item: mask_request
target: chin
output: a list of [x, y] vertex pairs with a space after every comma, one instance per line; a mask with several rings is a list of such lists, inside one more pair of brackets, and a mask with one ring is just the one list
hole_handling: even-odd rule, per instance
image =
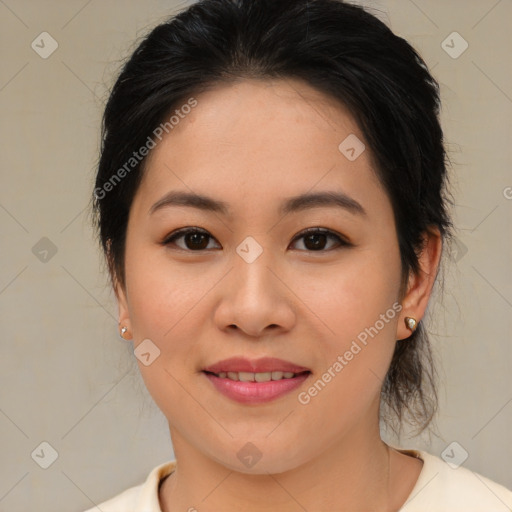
[[230, 470], [245, 474], [254, 475], [260, 475], [277, 474], [287, 472], [307, 463], [307, 447], [302, 448], [295, 446], [293, 450], [289, 449], [290, 443], [290, 436], [286, 439], [281, 439], [277, 438], [271, 442], [265, 436], [260, 439], [255, 437], [253, 441], [234, 441], [229, 446], [225, 446], [218, 455], [210, 453], [209, 456], [218, 463]]

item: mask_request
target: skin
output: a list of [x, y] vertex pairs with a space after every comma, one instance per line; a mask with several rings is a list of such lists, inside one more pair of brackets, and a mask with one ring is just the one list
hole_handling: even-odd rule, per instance
[[[197, 96], [198, 105], [157, 145], [148, 158], [145, 175], [131, 207], [127, 231], [124, 286], [116, 286], [120, 324], [126, 326], [136, 348], [147, 337], [160, 349], [160, 355], [148, 366], [137, 362], [148, 390], [167, 419], [179, 468], [164, 481], [159, 495], [163, 512], [183, 511], [193, 507], [202, 512], [233, 511], [397, 511], [406, 500], [420, 473], [423, 462], [388, 447], [379, 436], [379, 393], [397, 340], [411, 336], [403, 320], [408, 315], [420, 321], [427, 306], [441, 255], [442, 242], [437, 230], [426, 233], [427, 245], [420, 259], [421, 273], [410, 276], [405, 296], [400, 297], [401, 263], [391, 203], [373, 171], [369, 147], [354, 161], [349, 161], [337, 147], [350, 134], [365, 139], [347, 109], [298, 80], [242, 80], [234, 84], [218, 86]], [[219, 393], [201, 371], [205, 366], [232, 356], [281, 358], [309, 368], [313, 373], [297, 390], [268, 403], [248, 405], [235, 402]], [[347, 350], [360, 332], [372, 325], [397, 301], [403, 308], [306, 406], [298, 402], [298, 393], [307, 389]], [[282, 216], [277, 211], [283, 199], [310, 191], [343, 191], [365, 207], [365, 217], [340, 208], [323, 206]], [[149, 216], [150, 207], [170, 190], [194, 192], [227, 202], [232, 214], [228, 216], [181, 206], [164, 207]], [[165, 247], [161, 242], [176, 229], [195, 226], [209, 232], [201, 251], [186, 236]], [[346, 238], [352, 246], [340, 246], [336, 238], [325, 238], [319, 251], [307, 238], [296, 238], [305, 228], [326, 228]], [[256, 260], [248, 264], [235, 250], [250, 235], [264, 250]], [[259, 462], [248, 469], [236, 454], [249, 441], [263, 454]]]

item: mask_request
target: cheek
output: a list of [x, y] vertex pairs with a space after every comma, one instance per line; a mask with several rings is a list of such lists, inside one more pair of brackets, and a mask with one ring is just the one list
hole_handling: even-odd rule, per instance
[[[391, 360], [395, 344], [396, 322], [400, 305], [392, 300], [387, 290], [374, 290], [370, 293], [361, 280], [346, 293], [340, 292], [338, 299], [326, 301], [318, 313], [333, 332], [316, 339], [316, 350], [319, 355], [315, 377], [297, 399], [305, 407], [306, 421], [313, 422], [320, 417], [325, 424], [332, 425], [331, 432], [347, 429], [365, 415], [379, 397], [383, 382]], [[341, 284], [349, 284], [347, 279]]]
[[315, 342], [319, 355], [318, 385], [308, 394], [316, 400], [319, 407], [334, 403], [354, 411], [367, 406], [378, 393], [390, 363], [396, 340], [396, 325], [401, 306], [397, 301], [400, 269], [395, 258], [380, 257], [368, 251], [356, 255], [342, 268], [338, 268], [322, 278], [311, 279], [311, 275], [302, 279], [303, 294], [308, 298], [307, 304], [319, 321], [317, 328], [326, 334], [317, 338]]
[[192, 264], [186, 265], [174, 262], [165, 255], [165, 251], [139, 250], [131, 253], [126, 262], [126, 268], [130, 299], [130, 317], [133, 325], [133, 329], [138, 338], [153, 337], [163, 342], [170, 341], [175, 333], [181, 330], [184, 324], [198, 314], [194, 308], [214, 283], [214, 277], [211, 273], [201, 271], [200, 266]]
[[130, 314], [136, 345], [148, 338], [158, 347], [159, 355], [148, 367], [138, 361], [140, 372], [148, 390], [156, 403], [167, 417], [177, 417], [185, 411], [191, 414], [194, 404], [189, 395], [185, 393], [182, 386], [188, 386], [189, 380], [197, 378], [197, 372], [201, 363], [204, 359], [204, 340], [209, 338], [203, 334], [205, 330], [211, 333], [211, 324], [207, 324], [211, 317], [213, 305], [209, 302], [210, 294], [224, 273], [221, 269], [214, 270], [205, 266], [179, 264], [162, 255], [154, 256], [148, 250], [147, 254], [132, 254], [130, 261], [126, 261], [127, 275], [129, 276]]
[[[319, 320], [319, 326], [323, 324], [322, 331], [326, 334], [325, 339], [345, 340], [356, 337], [360, 333], [374, 324], [394, 304], [398, 297], [398, 284], [400, 269], [396, 258], [380, 255], [375, 251], [365, 250], [363, 251], [354, 251], [343, 258], [341, 262], [331, 266], [329, 270], [319, 268], [314, 271], [300, 272], [293, 278], [294, 290], [307, 306], [311, 316], [316, 316]], [[385, 337], [390, 333], [389, 321], [384, 328], [381, 328]], [[395, 317], [394, 310], [387, 316]]]
[[158, 347], [159, 355], [148, 367], [138, 360], [140, 373], [149, 392], [158, 406], [168, 418], [193, 413], [193, 404], [189, 395], [182, 389], [189, 379], [195, 378], [197, 363], [200, 359], [200, 340], [205, 336], [200, 336], [199, 332], [203, 325], [205, 316], [205, 294], [215, 283], [214, 276], [206, 276], [202, 280], [194, 270], [183, 272], [169, 264], [155, 258], [150, 262], [146, 257], [146, 264], [133, 263], [130, 268], [130, 309], [130, 313], [136, 345], [148, 338]]

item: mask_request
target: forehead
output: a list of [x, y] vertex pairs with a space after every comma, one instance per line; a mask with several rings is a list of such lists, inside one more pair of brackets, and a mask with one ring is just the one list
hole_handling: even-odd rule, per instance
[[322, 133], [322, 138], [331, 131], [335, 141], [341, 132], [357, 133], [362, 139], [360, 131], [348, 109], [337, 100], [320, 92], [301, 80], [288, 78], [279, 80], [261, 80], [251, 79], [215, 85], [195, 98], [197, 105], [181, 118], [171, 131], [176, 138], [194, 130], [197, 135], [201, 134], [204, 143], [231, 142], [248, 149], [258, 144], [277, 149], [275, 142], [288, 140], [287, 133], [293, 133], [293, 138], [312, 138]]
[[366, 191], [383, 192], [372, 167], [369, 151], [365, 149], [355, 160], [349, 160], [339, 147], [348, 138], [363, 145], [364, 137], [348, 109], [332, 98], [327, 97], [300, 80], [244, 80], [239, 82], [219, 85], [194, 97], [195, 107], [182, 111], [179, 120], [150, 153], [137, 199], [147, 209], [165, 192], [175, 189], [221, 198], [229, 203], [238, 201], [247, 210], [250, 200], [255, 204], [268, 202], [273, 195], [280, 199], [317, 190], [336, 190], [345, 192], [356, 199]]

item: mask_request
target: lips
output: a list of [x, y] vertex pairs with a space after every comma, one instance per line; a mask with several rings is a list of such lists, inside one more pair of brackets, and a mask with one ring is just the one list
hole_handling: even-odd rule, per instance
[[298, 387], [308, 378], [311, 373], [309, 369], [281, 359], [267, 357], [254, 360], [239, 357], [227, 359], [206, 367], [203, 372], [208, 379], [219, 392], [234, 401], [246, 404], [257, 404], [271, 401], [291, 392]]
[[309, 369], [281, 359], [268, 357], [252, 360], [240, 357], [235, 357], [220, 361], [204, 368], [203, 371], [213, 373], [217, 375], [221, 373], [235, 372], [258, 373], [278, 372], [299, 374], [306, 371], [310, 371]]

